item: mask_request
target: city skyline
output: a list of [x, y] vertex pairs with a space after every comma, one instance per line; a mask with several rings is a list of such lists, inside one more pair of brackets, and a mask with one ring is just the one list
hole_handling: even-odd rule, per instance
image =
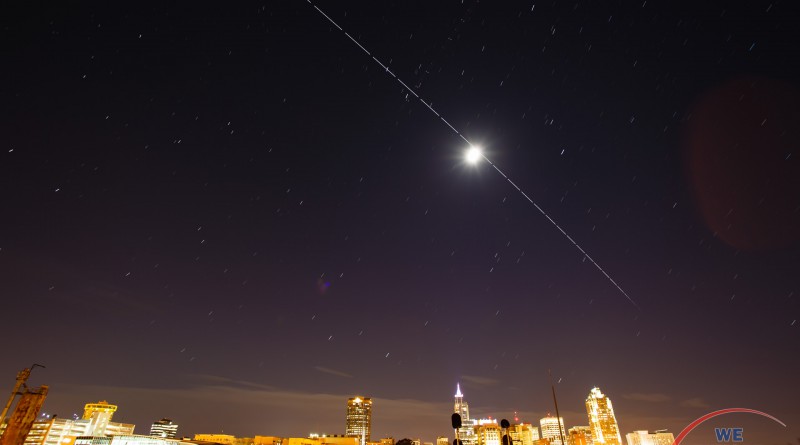
[[[102, 401], [85, 403], [81, 426], [77, 424], [78, 416], [74, 414], [75, 419], [57, 418], [57, 415], [41, 412], [31, 432], [34, 442], [30, 445], [62, 445], [69, 442], [67, 438], [77, 436], [134, 435], [135, 424], [110, 422], [119, 406]], [[351, 437], [371, 443], [381, 443], [383, 438], [370, 440], [372, 413], [372, 402], [370, 397], [355, 396], [347, 399], [347, 411], [344, 434], [311, 432], [297, 437]], [[458, 382], [456, 388], [454, 412], [461, 414], [464, 421], [460, 437], [469, 444], [469, 436], [464, 437], [464, 429], [468, 429], [476, 444], [487, 445], [499, 445], [501, 431], [498, 423], [500, 418], [489, 415], [487, 419], [470, 418], [468, 404], [465, 399]], [[613, 424], [611, 428], [616, 432], [616, 422], [610, 400], [595, 386], [586, 400], [587, 416], [586, 420], [593, 426], [571, 426], [568, 433], [563, 417], [559, 418], [563, 437], [569, 440], [571, 432], [584, 428], [592, 434], [596, 428], [602, 431], [608, 430], [608, 415]], [[548, 439], [550, 444], [561, 444], [558, 429], [551, 431], [556, 418], [548, 414], [540, 419], [541, 431], [534, 423], [532, 436], [527, 440]], [[175, 439], [178, 426], [171, 419], [163, 418], [151, 425], [148, 435], [168, 439]], [[225, 432], [211, 433], [206, 431], [191, 433], [180, 437], [202, 437], [204, 441], [214, 441], [217, 436], [226, 438], [243, 437], [247, 436], [225, 434]], [[648, 439], [639, 439], [647, 430], [637, 430], [627, 435], [641, 442]], [[512, 424], [516, 427], [527, 424], [519, 419], [515, 410]], [[251, 435], [271, 437], [275, 435], [262, 432]], [[515, 430], [515, 440], [521, 440], [521, 431]], [[417, 435], [411, 434], [406, 437], [420, 437]], [[597, 438], [592, 437], [588, 439], [597, 442]], [[598, 424], [598, 408], [601, 414]], [[397, 440], [401, 439], [391, 436], [385, 436]], [[626, 445], [641, 445], [639, 442]], [[666, 428], [655, 431], [665, 432]], [[443, 436], [437, 436], [437, 442]], [[278, 435], [276, 437], [293, 437]]]
[[450, 436], [455, 387], [468, 397], [470, 418], [520, 419], [535, 425], [548, 413], [565, 418], [565, 426], [587, 426], [586, 394], [596, 386], [612, 399], [620, 433], [661, 429], [676, 432], [709, 412], [740, 406], [771, 414], [788, 426], [741, 412], [714, 418], [689, 434], [681, 445], [709, 445], [716, 428], [745, 428], [745, 442], [764, 445], [797, 445], [800, 411], [795, 395], [800, 364], [800, 66], [798, 16], [789, 2], [567, 2], [246, 0], [239, 2], [5, 2], [0, 7], [3, 68], [0, 73], [0, 316], [6, 349], [0, 362], [0, 388], [10, 389], [19, 370], [38, 363], [27, 384], [49, 389], [44, 411], [73, 421], [85, 403], [106, 400], [120, 408], [113, 416], [144, 431], [156, 420], [170, 417], [187, 433], [345, 434], [346, 400], [360, 394], [373, 399], [371, 436]]

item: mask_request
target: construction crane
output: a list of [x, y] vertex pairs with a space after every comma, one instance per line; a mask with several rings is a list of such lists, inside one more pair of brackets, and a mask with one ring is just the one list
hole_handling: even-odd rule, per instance
[[24, 370], [17, 372], [16, 383], [6, 404], [0, 416], [0, 426], [5, 422], [6, 416], [11, 406], [16, 395], [20, 394], [20, 388], [27, 388], [26, 382], [30, 375], [32, 370], [38, 367], [44, 368], [46, 366], [34, 363], [31, 367], [23, 369]]
[[26, 438], [44, 402], [48, 392], [48, 386], [44, 385], [38, 388], [29, 388], [26, 383], [32, 370], [36, 367], [45, 367], [37, 364], [18, 372], [15, 386], [8, 401], [0, 415], [0, 424], [6, 423], [6, 416], [17, 395], [20, 397], [13, 412], [10, 416], [0, 437], [0, 445], [23, 445]]

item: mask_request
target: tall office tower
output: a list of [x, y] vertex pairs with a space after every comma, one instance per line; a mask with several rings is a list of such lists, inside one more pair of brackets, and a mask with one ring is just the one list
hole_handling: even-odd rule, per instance
[[476, 420], [471, 419], [469, 413], [469, 408], [468, 403], [463, 400], [463, 395], [460, 389], [460, 384], [457, 384], [457, 390], [455, 396], [454, 409], [454, 413], [458, 413], [461, 417], [462, 425], [458, 430], [458, 439], [465, 445], [477, 445], [478, 441], [478, 437], [475, 431], [476, 424]]
[[653, 432], [643, 431], [636, 431], [626, 434], [626, 440], [628, 445], [671, 445], [675, 440], [672, 433], [667, 432], [667, 430], [658, 430]]
[[461, 418], [463, 423], [464, 420], [469, 420], [469, 408], [467, 403], [463, 399], [463, 394], [460, 389], [460, 385], [461, 384], [457, 383], [457, 390], [455, 396], [454, 409], [454, 413], [458, 413]]
[[157, 421], [152, 424], [150, 432], [150, 436], [162, 438], [166, 438], [171, 439], [175, 438], [177, 434], [178, 424], [173, 423], [171, 419], [163, 418], [161, 420]]
[[510, 434], [514, 445], [533, 445], [535, 441], [539, 439], [539, 428], [531, 424], [520, 423], [512, 425], [509, 429], [509, 434]]
[[592, 445], [591, 432], [591, 428], [588, 426], [575, 426], [568, 429], [567, 442], [568, 445]]
[[563, 417], [558, 417], [560, 418], [552, 417], [548, 412], [548, 416], [540, 419], [541, 435], [543, 439], [548, 439], [551, 444], [556, 445], [564, 445], [562, 441], [562, 437], [566, 438], [564, 427], [564, 422]]
[[349, 398], [347, 404], [346, 427], [345, 436], [359, 438], [362, 445], [370, 441], [371, 429], [371, 415], [372, 405], [371, 398], [363, 398], [358, 396], [353, 398]]
[[501, 445], [501, 429], [496, 421], [490, 422], [479, 422], [479, 425], [476, 430], [478, 441], [478, 445]]
[[611, 401], [601, 392], [599, 388], [595, 387], [591, 391], [586, 400], [586, 406], [593, 445], [622, 445], [621, 437]]
[[114, 413], [117, 409], [117, 405], [112, 405], [105, 401], [100, 401], [96, 403], [87, 403], [84, 408], [84, 413], [82, 418], [85, 420], [90, 420], [90, 426], [89, 428], [93, 435], [100, 436], [105, 435], [108, 425], [112, 418]]

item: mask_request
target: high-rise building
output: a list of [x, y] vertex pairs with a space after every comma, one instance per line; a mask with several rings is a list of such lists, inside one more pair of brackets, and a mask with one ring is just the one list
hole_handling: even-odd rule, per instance
[[96, 414], [107, 414], [110, 419], [118, 408], [116, 405], [109, 404], [107, 401], [103, 400], [96, 403], [89, 403], [85, 404], [84, 409], [83, 419], [88, 419], [92, 418]]
[[[89, 419], [80, 419], [76, 420], [63, 418], [54, 418], [35, 422], [31, 431], [25, 441], [25, 445], [68, 445], [73, 443], [77, 437], [84, 436], [100, 437], [101, 435], [94, 432], [92, 428], [97, 425]], [[132, 435], [134, 431], [135, 425], [113, 422], [108, 422], [105, 426], [105, 435], [110, 436], [123, 436]]]
[[591, 390], [589, 395], [586, 400], [586, 406], [593, 445], [622, 445], [621, 437], [611, 401], [608, 397], [603, 394], [599, 388], [596, 387]]
[[591, 428], [588, 426], [572, 426], [568, 431], [567, 438], [567, 445], [592, 445], [591, 432]]
[[73, 445], [78, 437], [89, 437], [96, 441], [105, 436], [132, 436], [136, 425], [112, 422], [111, 419], [118, 406], [112, 405], [105, 401], [95, 403], [87, 403], [84, 408], [84, 417], [80, 419], [54, 418], [35, 422], [32, 428], [32, 434], [29, 434], [25, 441], [25, 445]]
[[490, 419], [482, 419], [478, 421], [479, 426], [474, 430], [477, 433], [478, 445], [500, 445], [502, 435], [500, 426], [497, 423], [496, 419], [488, 420]]
[[652, 432], [644, 431], [636, 431], [626, 434], [626, 440], [628, 445], [670, 445], [675, 442], [674, 435], [666, 430], [657, 430]]
[[371, 419], [372, 405], [371, 398], [356, 397], [349, 398], [347, 403], [346, 426], [345, 436], [360, 438], [362, 445], [371, 440]]
[[541, 434], [542, 438], [547, 439], [551, 445], [564, 445], [562, 441], [562, 437], [566, 438], [564, 427], [564, 422], [563, 417], [555, 418], [548, 413], [548, 415], [540, 419]]
[[478, 441], [478, 438], [475, 431], [477, 425], [476, 421], [470, 418], [468, 403], [463, 398], [463, 394], [460, 389], [460, 384], [457, 384], [457, 390], [455, 395], [454, 412], [460, 414], [462, 425], [458, 430], [458, 439], [465, 445], [477, 445]]
[[510, 426], [509, 433], [512, 439], [514, 445], [533, 445], [535, 441], [539, 439], [539, 431], [538, 427], [531, 424], [521, 423]]
[[[80, 419], [76, 420], [63, 418], [54, 418], [48, 420], [35, 422], [33, 428], [25, 441], [25, 445], [67, 445], [73, 443], [76, 438], [82, 436], [86, 436], [101, 437], [97, 434], [93, 434], [91, 419]], [[136, 425], [110, 422], [105, 427], [105, 435], [109, 436], [126, 435], [132, 435]]]
[[172, 419], [162, 418], [161, 420], [157, 421], [152, 424], [150, 432], [150, 436], [171, 439], [175, 438], [177, 434], [178, 424], [173, 423]]
[[112, 405], [105, 401], [100, 401], [96, 403], [89, 403], [85, 405], [83, 417], [84, 420], [89, 420], [91, 426], [89, 427], [92, 432], [90, 435], [95, 436], [102, 436], [106, 434], [106, 429], [117, 409], [117, 405]]

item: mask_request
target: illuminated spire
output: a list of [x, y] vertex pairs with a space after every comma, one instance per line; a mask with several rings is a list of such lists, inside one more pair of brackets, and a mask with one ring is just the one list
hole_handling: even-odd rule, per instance
[[459, 398], [463, 397], [463, 393], [462, 395], [460, 388], [460, 383], [457, 383], [457, 390], [455, 396], [455, 397]]

